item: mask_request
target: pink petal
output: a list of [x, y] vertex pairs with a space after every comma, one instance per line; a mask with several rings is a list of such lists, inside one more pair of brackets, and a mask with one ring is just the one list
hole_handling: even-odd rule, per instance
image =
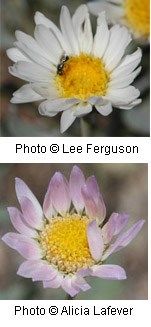
[[86, 213], [90, 218], [96, 218], [97, 216], [98, 210], [97, 206], [92, 197], [92, 195], [86, 185], [86, 183], [82, 188], [81, 190], [84, 201]]
[[22, 210], [24, 218], [26, 222], [30, 227], [41, 230], [43, 226], [43, 223], [42, 216], [39, 216], [37, 210], [37, 209], [34, 205], [29, 198], [25, 197], [22, 197]]
[[14, 233], [10, 232], [6, 234], [2, 237], [2, 239], [4, 242], [6, 244], [10, 247], [14, 249], [16, 249], [16, 245], [18, 244], [18, 240], [20, 239], [21, 235], [17, 233]]
[[74, 277], [72, 280], [72, 284], [74, 288], [78, 291], [83, 290], [81, 291], [86, 291], [90, 289], [91, 288], [89, 284], [83, 279], [85, 278], [79, 277]]
[[86, 184], [86, 185], [89, 191], [92, 195], [94, 201], [97, 207], [98, 212], [97, 213], [97, 217], [100, 223], [105, 219], [106, 215], [106, 209], [102, 195], [100, 192], [98, 184], [96, 179], [95, 176], [91, 176], [87, 179]]
[[44, 288], [59, 288], [61, 286], [63, 279], [63, 275], [58, 273], [58, 274], [55, 278], [51, 279], [53, 280], [43, 281], [43, 284]]
[[68, 183], [66, 179], [60, 172], [56, 172], [52, 178], [51, 180], [52, 196], [52, 202], [54, 207], [61, 215], [65, 215], [68, 210], [69, 210], [70, 206], [71, 200], [70, 196]]
[[47, 219], [48, 217], [48, 219], [52, 218], [53, 212], [52, 199], [51, 190], [52, 192], [51, 187], [51, 181], [50, 181], [44, 200], [43, 207], [43, 211]]
[[112, 213], [112, 214], [109, 219], [107, 223], [103, 226], [102, 231], [103, 238], [105, 243], [108, 244], [112, 238], [115, 232], [116, 228], [116, 222], [118, 218], [119, 214], [117, 213]]
[[107, 223], [103, 226], [102, 231], [103, 237], [106, 244], [108, 244], [111, 240], [114, 235], [116, 235], [124, 228], [128, 221], [128, 215], [125, 213], [120, 214], [116, 213], [112, 213], [112, 214], [109, 219]]
[[64, 278], [62, 282], [62, 285], [61, 285], [65, 292], [67, 293], [72, 297], [74, 297], [79, 291], [76, 290], [72, 285], [72, 277], [68, 276]]
[[42, 260], [29, 260], [24, 262], [23, 262], [20, 266], [17, 272], [17, 274], [23, 277], [28, 278], [32, 278], [37, 270], [42, 266]]
[[20, 242], [18, 242], [16, 249], [22, 256], [29, 260], [42, 258], [42, 252], [38, 245], [38, 243], [36, 241], [28, 239], [25, 238], [25, 239], [20, 240]]
[[38, 259], [42, 257], [42, 252], [38, 245], [38, 243], [34, 240], [31, 239], [26, 236], [15, 233], [8, 233], [4, 235], [2, 239], [6, 244], [17, 251], [24, 257], [27, 259], [31, 260], [34, 259]]
[[118, 217], [116, 221], [116, 227], [114, 235], [117, 235], [126, 225], [128, 221], [129, 216], [125, 213], [121, 213], [123, 214], [119, 214]]
[[81, 189], [85, 182], [85, 179], [83, 173], [79, 167], [75, 166], [72, 169], [70, 176], [69, 185], [71, 197], [72, 201], [77, 212], [82, 212], [82, 211], [84, 207], [84, 203], [83, 198], [81, 193]]
[[51, 265], [47, 264], [43, 264], [35, 273], [32, 279], [34, 280], [32, 281], [48, 281], [56, 277], [57, 275], [57, 270], [52, 267]]
[[103, 241], [101, 233], [101, 231], [98, 226], [96, 222], [97, 221], [92, 221], [88, 224], [87, 231], [87, 235], [90, 252], [92, 256], [95, 261], [99, 261], [101, 259], [104, 247]]
[[90, 268], [82, 268], [78, 270], [76, 274], [77, 276], [82, 277], [90, 276], [92, 271]]
[[10, 207], [6, 209], [8, 210], [10, 217], [11, 221], [15, 229], [20, 233], [30, 237], [34, 237], [33, 238], [37, 236], [38, 235], [36, 231], [30, 228], [26, 225], [25, 224], [23, 221], [24, 221], [24, 219], [22, 215], [18, 209], [14, 207]]
[[104, 279], [121, 280], [126, 279], [126, 274], [123, 268], [117, 265], [100, 265], [102, 266], [97, 266], [93, 267], [93, 271], [92, 275], [103, 279]]
[[103, 256], [103, 260], [105, 260], [111, 253], [116, 252], [120, 250], [124, 247], [128, 245], [135, 237], [138, 234], [142, 227], [145, 221], [146, 220], [140, 220], [135, 224], [127, 231], [121, 235], [116, 239], [115, 243], [111, 244], [111, 245], [108, 249]]
[[37, 216], [40, 218], [38, 219], [42, 218], [43, 214], [42, 209], [38, 201], [34, 195], [24, 181], [23, 181], [19, 178], [17, 178], [15, 179], [16, 183], [15, 185], [17, 197], [19, 202], [22, 208], [22, 197], [25, 197], [29, 199], [33, 204], [34, 207], [35, 205], [35, 211], [37, 212]]

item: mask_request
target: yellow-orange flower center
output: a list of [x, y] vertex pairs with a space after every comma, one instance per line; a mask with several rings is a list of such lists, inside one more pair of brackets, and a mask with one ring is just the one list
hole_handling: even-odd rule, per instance
[[106, 70], [104, 64], [100, 58], [96, 58], [92, 55], [81, 54], [79, 56], [75, 56], [71, 57], [66, 61], [65, 61], [63, 65], [61, 74], [56, 74], [56, 86], [61, 96], [67, 98], [77, 98], [86, 101], [89, 97], [94, 96], [102, 96], [106, 94], [108, 86], [109, 80], [109, 74]]
[[129, 27], [131, 27], [134, 31], [135, 32], [141, 36], [149, 37], [150, 29], [150, 1], [148, 0], [125, 0], [123, 6], [124, 4], [125, 13], [125, 17], [128, 23]]
[[87, 239], [86, 231], [88, 224], [91, 221], [86, 216], [82, 216], [75, 214], [73, 215], [68, 215], [63, 218], [58, 216], [52, 219], [45, 227], [41, 233], [39, 239], [40, 244], [44, 253], [45, 259], [50, 263], [58, 267], [59, 270], [65, 273], [74, 273], [79, 269], [85, 267], [89, 267], [94, 264], [94, 260], [91, 255], [90, 252]]

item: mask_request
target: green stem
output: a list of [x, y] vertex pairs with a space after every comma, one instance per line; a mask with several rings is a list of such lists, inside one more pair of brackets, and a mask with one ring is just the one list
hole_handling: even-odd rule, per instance
[[75, 295], [74, 297], [71, 297], [68, 293], [67, 295], [67, 300], [74, 300], [75, 299]]
[[84, 118], [80, 118], [81, 133], [81, 135], [87, 137], [85, 136], [89, 136], [90, 132], [89, 124], [88, 124]]

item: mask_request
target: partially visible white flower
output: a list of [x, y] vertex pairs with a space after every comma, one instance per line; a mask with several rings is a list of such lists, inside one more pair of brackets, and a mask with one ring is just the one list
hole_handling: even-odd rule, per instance
[[97, 15], [102, 11], [106, 10], [107, 20], [111, 23], [119, 23], [128, 27], [133, 34], [135, 38], [143, 38], [147, 39], [149, 38], [150, 30], [150, 1], [148, 0], [102, 0], [98, 1], [90, 2], [88, 4], [89, 9], [92, 14]]
[[16, 36], [17, 40], [12, 48], [7, 51], [8, 56], [16, 63], [8, 69], [11, 74], [28, 82], [12, 95], [11, 103], [24, 103], [35, 101], [42, 100], [39, 109], [40, 114], [52, 117], [58, 113], [63, 111], [61, 118], [61, 132], [67, 130], [77, 117], [83, 116], [91, 112], [94, 107], [101, 114], [105, 116], [111, 114], [113, 106], [122, 109], [130, 109], [141, 102], [139, 98], [140, 93], [138, 89], [130, 85], [139, 73], [141, 69], [138, 65], [140, 62], [142, 54], [139, 48], [132, 54], [124, 56], [127, 47], [131, 41], [131, 37], [127, 29], [118, 25], [113, 26], [109, 31], [104, 12], [100, 13], [97, 22], [97, 27], [95, 36], [93, 37], [87, 5], [81, 5], [75, 12], [72, 19], [67, 7], [63, 6], [61, 10], [60, 19], [60, 30], [48, 19], [42, 14], [38, 12], [35, 15], [36, 29], [35, 27], [34, 38], [20, 31], [16, 31]]

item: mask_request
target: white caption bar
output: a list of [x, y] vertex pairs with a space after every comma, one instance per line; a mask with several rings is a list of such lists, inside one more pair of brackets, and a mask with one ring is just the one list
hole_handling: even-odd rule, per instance
[[87, 163], [102, 162], [119, 162], [123, 163], [134, 162], [149, 162], [150, 147], [151, 143], [150, 138], [101, 138], [100, 137], [92, 138], [88, 137], [80, 138], [55, 137], [47, 138], [36, 137], [32, 138], [16, 137], [18, 138], [1, 138], [0, 143], [1, 163], [30, 163], [34, 162], [38, 163], [51, 162], [57, 163], [76, 162], [82, 163], [87, 162]]
[[48, 323], [48, 326], [54, 324], [59, 326], [61, 321], [61, 326], [77, 326], [77, 323], [83, 322], [89, 324], [94, 322], [98, 326], [102, 326], [103, 323], [106, 326], [120, 327], [122, 322], [123, 327], [128, 325], [133, 326], [134, 324], [139, 326], [145, 322], [143, 321], [149, 321], [150, 313], [150, 305], [149, 301], [75, 301], [55, 301], [50, 300], [44, 301], [37, 301], [5, 301], [1, 304], [0, 308], [1, 314], [1, 323], [5, 322], [5, 325], [10, 324], [11, 320], [11, 326], [27, 326], [27, 322], [40, 326], [44, 323]]

